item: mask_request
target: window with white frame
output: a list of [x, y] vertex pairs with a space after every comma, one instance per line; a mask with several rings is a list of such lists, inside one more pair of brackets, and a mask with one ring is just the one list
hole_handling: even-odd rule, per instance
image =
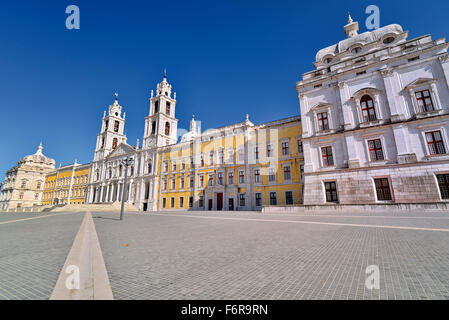
[[167, 179], [164, 179], [163, 182], [163, 190], [166, 191], [167, 189]]
[[297, 142], [298, 153], [303, 153], [303, 147], [302, 140], [300, 139], [298, 139]]
[[439, 98], [436, 82], [436, 79], [420, 78], [407, 85], [406, 88], [408, 90], [409, 94], [415, 112], [419, 117], [425, 115], [430, 112], [441, 110], [441, 104]]
[[260, 147], [256, 146], [254, 148], [254, 156], [256, 161], [259, 160], [259, 148]]
[[218, 172], [217, 175], [217, 183], [220, 185], [224, 185], [223, 176], [223, 172]]
[[254, 170], [254, 182], [257, 183], [261, 183], [261, 179], [260, 170], [259, 168], [255, 169]]
[[199, 175], [199, 187], [202, 188], [204, 187], [204, 175]]
[[228, 163], [234, 163], [234, 151], [233, 149], [229, 149], [228, 152]]
[[174, 176], [171, 180], [171, 189], [174, 190], [175, 190], [176, 186], [176, 179]]
[[182, 176], [180, 179], [180, 189], [184, 189], [185, 183], [185, 178]]
[[214, 174], [209, 174], [208, 177], [208, 186], [210, 186], [214, 185]]
[[289, 141], [282, 141], [281, 144], [281, 148], [282, 156], [288, 156], [290, 154], [289, 145]]
[[177, 163], [174, 159], [172, 164], [173, 166], [173, 171], [177, 171]]
[[316, 118], [317, 116], [318, 131], [324, 131], [329, 130], [329, 126], [328, 113], [326, 112], [319, 112], [321, 113], [317, 113]]
[[209, 154], [209, 166], [213, 166], [214, 162], [214, 151], [210, 151]]
[[283, 167], [284, 181], [290, 181], [291, 179], [291, 169], [290, 165], [286, 165]]
[[234, 185], [234, 171], [232, 170], [233, 171], [229, 171], [228, 174], [228, 184], [232, 185], [233, 183]]
[[238, 159], [239, 163], [243, 163], [244, 161], [244, 151], [243, 147], [244, 146], [238, 148]]
[[181, 162], [181, 170], [185, 170], [186, 168], [186, 166], [185, 159], [182, 159]]
[[267, 144], [266, 148], [267, 154], [267, 158], [269, 158], [273, 156], [272, 146], [271, 144]]
[[277, 193], [275, 192], [270, 192], [269, 195], [270, 201], [270, 205], [277, 205]]
[[218, 163], [220, 164], [224, 164], [224, 151], [223, 149], [219, 149], [218, 154]]
[[239, 205], [240, 207], [244, 207], [245, 205], [245, 199], [246, 201], [245, 196], [245, 194], [239, 194]]
[[244, 170], [239, 170], [239, 184], [243, 184], [245, 181], [245, 177]]
[[269, 168], [268, 169], [268, 174], [269, 172], [268, 178], [269, 176], [269, 182], [275, 182], [276, 180], [276, 169], [272, 167], [271, 167]]

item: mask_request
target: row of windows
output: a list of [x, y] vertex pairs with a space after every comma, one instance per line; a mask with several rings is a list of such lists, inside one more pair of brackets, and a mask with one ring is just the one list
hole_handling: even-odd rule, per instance
[[[364, 95], [360, 100], [360, 107], [362, 122], [369, 122], [378, 120], [379, 117], [376, 113], [375, 106], [373, 98], [369, 95]], [[431, 95], [430, 90], [422, 90], [420, 91], [415, 91], [414, 93], [416, 101], [418, 108], [418, 112], [422, 113], [436, 110], [435, 109], [435, 105], [432, 99]], [[320, 112], [316, 114], [317, 127], [319, 132], [325, 131], [330, 129], [330, 124], [328, 112]]]
[[[26, 189], [28, 185], [28, 181], [26, 180], [22, 180], [21, 184], [21, 188], [24, 189]], [[41, 189], [42, 185], [42, 181], [37, 181], [36, 184], [36, 189]]]
[[[281, 152], [284, 157], [290, 155], [290, 146], [289, 141], [282, 141], [281, 144]], [[225, 164], [224, 151], [222, 148], [218, 153], [217, 164]], [[266, 147], [266, 157], [269, 158], [273, 157], [273, 146], [269, 143]], [[234, 163], [234, 151], [232, 148], [228, 153], [227, 163]], [[244, 149], [239, 147], [238, 152], [238, 161], [243, 163], [244, 159]], [[209, 155], [209, 166], [213, 166], [215, 158], [215, 152], [210, 150]], [[254, 149], [254, 160], [260, 160], [260, 149], [257, 145]], [[302, 153], [303, 151], [302, 141], [299, 138], [297, 141], [297, 147], [298, 153]], [[199, 167], [205, 167], [205, 155], [201, 153], [200, 158]], [[181, 160], [179, 167], [181, 171], [186, 169], [186, 164], [184, 160]], [[176, 161], [172, 161], [172, 171], [178, 171], [178, 165]], [[169, 172], [169, 161], [164, 161], [164, 172]], [[193, 157], [190, 157], [190, 167], [193, 168], [194, 166], [194, 161]], [[151, 173], [151, 163], [148, 163], [148, 172]]]
[[[215, 174], [213, 173], [206, 174], [208, 178], [208, 185], [210, 186], [216, 184], [221, 185], [225, 184], [224, 172], [219, 172]], [[284, 182], [291, 182], [292, 178], [291, 165], [283, 165], [282, 172]], [[260, 168], [255, 168], [253, 171], [253, 180], [256, 184], [262, 182], [262, 173]], [[276, 182], [276, 168], [267, 168], [268, 182]], [[238, 184], [245, 184], [245, 170], [238, 170]], [[234, 170], [228, 171], [227, 180], [227, 184], [230, 185], [234, 184]], [[205, 175], [201, 173], [198, 177], [198, 187], [203, 189]], [[185, 188], [185, 177], [181, 176], [179, 179], [179, 187], [181, 190]], [[176, 190], [176, 178], [172, 176], [171, 181], [171, 190]], [[168, 179], [163, 179], [162, 184], [163, 191], [167, 191], [168, 183]], [[194, 187], [194, 180], [193, 176], [189, 176], [189, 187], [192, 188]]]
[[[374, 184], [376, 197], [378, 201], [393, 201], [392, 189], [390, 179], [388, 178], [374, 178]], [[333, 203], [338, 203], [338, 197], [337, 186], [336, 181], [328, 181], [323, 183], [324, 185], [326, 202]], [[449, 200], [449, 174], [438, 174], [436, 175], [438, 186], [440, 191], [441, 199], [445, 200]]]
[[[293, 191], [285, 191], [285, 205], [294, 205], [294, 200]], [[263, 203], [263, 194], [258, 192], [254, 194], [255, 206], [258, 207], [262, 207]], [[269, 205], [278, 205], [278, 196], [277, 192], [269, 192]], [[162, 209], [171, 208], [175, 208], [175, 197], [170, 197], [170, 205], [171, 206], [167, 207], [167, 198], [163, 197], [162, 200]], [[246, 195], [242, 193], [243, 194], [239, 194], [238, 201], [240, 207], [246, 207]], [[205, 205], [204, 200], [204, 196], [200, 195], [198, 201], [198, 208], [204, 208]], [[184, 197], [178, 197], [178, 208], [184, 208]], [[190, 196], [189, 199], [188, 208], [193, 208], [193, 196]], [[229, 202], [229, 209], [233, 211], [233, 205], [234, 199], [230, 197]], [[209, 199], [209, 209], [212, 209], [213, 203], [213, 199]]]
[[[443, 141], [441, 132], [440, 130], [425, 132], [426, 141], [429, 154], [430, 155], [446, 154], [446, 148]], [[381, 139], [373, 139], [367, 141], [370, 161], [378, 161], [385, 160]], [[321, 151], [322, 163], [323, 167], [328, 167], [334, 165], [334, 157], [333, 152], [331, 146], [321, 147]]]
[[[64, 186], [68, 186], [70, 183], [71, 177], [65, 177], [52, 181], [50, 181], [46, 183], [46, 189], [55, 187]], [[87, 174], [83, 175], [73, 176], [73, 185], [85, 184], [87, 183], [88, 175]]]
[[[84, 197], [86, 194], [86, 189], [84, 188], [74, 188], [72, 191], [72, 195], [70, 195], [74, 198], [79, 197]], [[67, 198], [68, 196], [68, 190], [60, 190], [56, 192], [55, 191], [54, 198]], [[52, 192], [46, 192], [45, 194], [44, 192], [43, 200], [51, 200], [52, 196]]]

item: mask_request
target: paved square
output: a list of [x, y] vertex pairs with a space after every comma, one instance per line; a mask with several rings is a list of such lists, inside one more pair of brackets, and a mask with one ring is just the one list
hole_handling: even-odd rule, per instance
[[[342, 214], [322, 213], [301, 215], [297, 214], [270, 214], [239, 212], [168, 212], [144, 214], [126, 214], [123, 221], [118, 220], [119, 214], [94, 214], [94, 219], [115, 299], [449, 299], [449, 214], [416, 212], [400, 214], [380, 213]], [[368, 265], [378, 265], [380, 273], [380, 289], [368, 290], [365, 285], [366, 277], [365, 271]]]
[[15, 299], [28, 300], [49, 299], [83, 218], [84, 214], [68, 214], [0, 213], [0, 300]]

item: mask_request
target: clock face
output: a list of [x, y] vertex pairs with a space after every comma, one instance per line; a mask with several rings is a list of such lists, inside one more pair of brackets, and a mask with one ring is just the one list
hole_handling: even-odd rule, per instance
[[147, 141], [147, 146], [150, 147], [154, 146], [155, 144], [155, 139], [153, 138], [149, 138]]

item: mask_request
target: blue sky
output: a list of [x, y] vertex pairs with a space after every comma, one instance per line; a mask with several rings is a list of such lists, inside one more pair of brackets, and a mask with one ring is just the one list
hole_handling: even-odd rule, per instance
[[[150, 92], [162, 78], [163, 69], [167, 68], [168, 79], [177, 93], [178, 102], [176, 112], [180, 128], [187, 128], [193, 112], [201, 122], [203, 130], [243, 121], [247, 112], [255, 124], [299, 114], [299, 107], [294, 85], [304, 72], [310, 71], [317, 51], [345, 38], [343, 30], [349, 10], [354, 20], [359, 20], [360, 32], [365, 32], [365, 8], [372, 3], [380, 7], [380, 26], [395, 23], [401, 24], [411, 38], [430, 33], [434, 39], [449, 36], [449, 5], [447, 1], [385, 1], [305, 1], [186, 0], [174, 1], [115, 0], [101, 1], [61, 0], [31, 1], [13, 0], [0, 3], [0, 128], [0, 177], [22, 157], [35, 152], [39, 142], [43, 141], [45, 154], [55, 159], [58, 165], [72, 163], [76, 157], [82, 163], [92, 162], [97, 133], [100, 129], [102, 113], [112, 102], [116, 91], [127, 115], [126, 130], [129, 144], [135, 145], [136, 139], [142, 137]], [[81, 15], [81, 30], [67, 30], [65, 8], [71, 4], [79, 5]]]

